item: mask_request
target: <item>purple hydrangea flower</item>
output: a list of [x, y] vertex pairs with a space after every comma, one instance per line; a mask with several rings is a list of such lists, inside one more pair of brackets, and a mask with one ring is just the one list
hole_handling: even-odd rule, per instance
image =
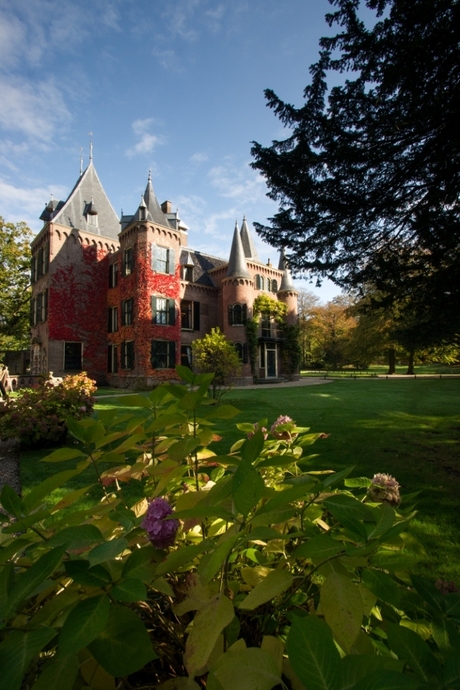
[[396, 479], [390, 475], [382, 473], [376, 473], [373, 478], [371, 485], [368, 490], [368, 495], [371, 500], [381, 502], [386, 502], [390, 504], [397, 505], [400, 503], [400, 494], [399, 490], [400, 486]]
[[[248, 432], [247, 437], [249, 439], [253, 437], [254, 435], [259, 429], [259, 427], [258, 423], [256, 423], [252, 426], [254, 426], [254, 431], [250, 432]], [[267, 439], [268, 433], [267, 435], [267, 430], [263, 425], [260, 429], [262, 431], [264, 439]]]
[[172, 514], [173, 510], [166, 498], [155, 498], [149, 505], [145, 517], [140, 526], [145, 529], [148, 534], [150, 540], [156, 548], [163, 549], [174, 544], [179, 525], [178, 519], [165, 520], [164, 518]]
[[270, 431], [273, 437], [275, 438], [288, 440], [293, 439], [297, 436], [297, 434], [293, 434], [288, 430], [278, 430], [278, 427], [282, 425], [290, 424], [295, 427], [295, 422], [288, 416], [284, 415], [280, 415], [277, 419], [272, 425]]

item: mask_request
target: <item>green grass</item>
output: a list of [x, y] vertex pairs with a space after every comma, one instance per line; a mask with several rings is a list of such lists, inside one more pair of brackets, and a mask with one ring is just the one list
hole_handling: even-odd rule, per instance
[[[328, 376], [341, 377], [367, 377], [387, 375], [389, 366], [385, 365], [372, 364], [365, 370], [357, 370], [350, 366], [339, 370], [304, 370], [300, 373], [302, 377], [312, 377], [320, 375], [328, 374]], [[416, 365], [414, 368], [415, 375], [460, 375], [460, 365], [433, 364], [427, 365]], [[396, 365], [396, 375], [405, 375], [407, 371], [407, 364], [405, 365]]]
[[[310, 449], [318, 455], [311, 462], [312, 468], [337, 470], [354, 465], [354, 476], [371, 476], [380, 471], [396, 476], [404, 492], [422, 491], [418, 504], [419, 513], [413, 524], [412, 531], [425, 547], [428, 555], [418, 571], [433, 578], [440, 577], [460, 583], [460, 413], [460, 380], [400, 380], [351, 380], [347, 379], [316, 386], [231, 391], [224, 398], [225, 403], [233, 404], [243, 412], [233, 420], [220, 422], [217, 428], [224, 438], [214, 446], [215, 453], [225, 453], [240, 434], [234, 425], [239, 421], [255, 422], [267, 416], [269, 425], [281, 414], [287, 414], [300, 425], [309, 427], [314, 431], [330, 434], [328, 438], [319, 441]], [[52, 465], [38, 462], [40, 455], [35, 452], [24, 454], [21, 465], [24, 493], [55, 470], [65, 469], [64, 465]], [[112, 399], [97, 405], [97, 409], [123, 408], [123, 399]], [[76, 478], [72, 489], [82, 481]], [[139, 487], [133, 486], [134, 496]]]

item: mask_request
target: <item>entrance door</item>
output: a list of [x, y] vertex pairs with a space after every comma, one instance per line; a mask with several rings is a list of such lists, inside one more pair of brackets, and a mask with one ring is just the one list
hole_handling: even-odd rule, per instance
[[276, 350], [267, 350], [266, 354], [267, 356], [267, 377], [273, 377], [273, 378], [277, 376], [276, 357]]

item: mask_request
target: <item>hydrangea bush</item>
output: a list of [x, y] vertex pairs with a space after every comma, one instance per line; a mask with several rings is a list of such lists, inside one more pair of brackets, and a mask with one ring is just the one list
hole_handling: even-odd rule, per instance
[[[357, 690], [440, 689], [460, 688], [460, 595], [450, 583], [433, 583], [410, 573], [422, 553], [410, 533], [414, 496], [401, 495], [396, 479], [380, 473], [373, 478], [353, 477], [352, 468], [337, 473], [321, 464], [321, 457], [310, 452], [313, 443], [327, 443], [327, 436], [298, 426], [287, 416], [238, 423], [241, 437], [226, 455], [219, 452], [218, 421], [236, 416], [237, 409], [208, 399], [209, 375], [194, 376], [187, 368], [177, 367], [185, 386], [162, 385], [147, 396], [133, 394], [122, 399], [132, 412], [102, 411], [93, 419], [67, 420], [73, 443], [48, 455], [45, 462], [75, 461], [75, 469], [58, 472], [21, 499], [8, 485], [1, 492], [0, 503], [15, 521], [4, 515], [0, 540], [0, 690], [84, 690], [147, 690], [200, 690]], [[51, 491], [79, 473], [89, 479], [54, 505], [48, 498]], [[94, 469], [101, 488], [101, 502], [87, 510], [78, 508], [78, 498], [91, 486]], [[146, 496], [132, 505], [126, 498], [124, 485], [131, 480], [141, 481]]]
[[45, 380], [35, 389], [20, 389], [16, 397], [11, 397], [7, 399], [4, 412], [0, 418], [0, 439], [19, 438], [23, 447], [43, 447], [55, 445], [64, 440], [67, 433], [66, 419], [70, 416], [74, 419], [79, 420], [92, 414], [94, 406], [94, 400], [93, 395], [96, 390], [95, 382], [83, 372], [79, 374], [67, 376], [56, 385], [50, 380]]

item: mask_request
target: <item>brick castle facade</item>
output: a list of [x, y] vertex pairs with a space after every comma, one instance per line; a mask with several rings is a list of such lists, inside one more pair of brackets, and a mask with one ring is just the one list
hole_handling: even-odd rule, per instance
[[[146, 189], [135, 215], [118, 218], [102, 187], [90, 156], [90, 162], [65, 202], [52, 199], [42, 212], [43, 227], [32, 243], [31, 374], [36, 375], [52, 371], [56, 377], [84, 370], [100, 383], [130, 388], [140, 381], [148, 385], [174, 377], [175, 364], [192, 365], [191, 343], [218, 326], [235, 346], [243, 364], [241, 383], [252, 381], [244, 323], [252, 314], [252, 305], [257, 296], [264, 293], [287, 304], [286, 322], [292, 324], [297, 322], [297, 295], [283, 256], [278, 267], [259, 262], [246, 218], [240, 229], [236, 223], [230, 255], [226, 260], [191, 249], [188, 245], [188, 228], [172, 210], [170, 202], [158, 203], [149, 173]], [[261, 319], [258, 336], [257, 379], [283, 379], [282, 342], [275, 324], [266, 316]]]

